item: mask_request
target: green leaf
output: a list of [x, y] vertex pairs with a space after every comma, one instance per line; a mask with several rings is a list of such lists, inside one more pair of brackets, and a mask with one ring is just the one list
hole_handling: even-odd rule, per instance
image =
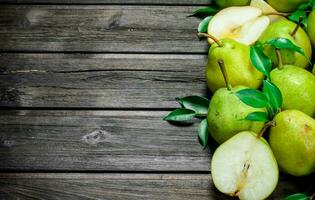
[[220, 10], [218, 8], [214, 7], [205, 7], [207, 8], [202, 8], [194, 11], [192, 15], [189, 16], [194, 16], [202, 14], [205, 15], [211, 15], [216, 13]]
[[165, 115], [164, 120], [169, 121], [185, 121], [190, 120], [196, 115], [195, 111], [188, 109], [184, 108], [180, 108], [178, 109], [177, 109], [173, 111], [166, 116]]
[[308, 2], [300, 4], [298, 7], [298, 9], [304, 10], [310, 7], [311, 5], [312, 7], [312, 4], [313, 0], [309, 0]]
[[268, 105], [268, 101], [267, 98], [264, 93], [261, 92], [257, 90], [253, 89], [244, 89], [237, 92], [236, 95], [242, 102], [252, 107], [257, 108], [263, 108], [267, 106]]
[[208, 26], [209, 23], [213, 16], [209, 16], [205, 18], [199, 23], [198, 30], [199, 33], [203, 33], [207, 32]]
[[300, 19], [300, 15], [301, 16], [303, 17], [302, 21], [302, 25], [306, 28], [307, 28], [307, 16], [305, 11], [300, 9], [299, 9], [295, 11], [289, 16], [289, 19], [294, 22], [299, 23]]
[[300, 193], [296, 193], [298, 194], [294, 194], [284, 198], [283, 200], [306, 200], [309, 198], [305, 195], [307, 194]]
[[268, 117], [268, 113], [264, 112], [255, 112], [248, 114], [246, 118], [244, 119], [248, 120], [253, 121], [258, 121], [265, 122], [269, 121]]
[[272, 63], [270, 59], [264, 54], [262, 48], [259, 46], [252, 46], [250, 50], [250, 56], [251, 62], [258, 71], [259, 71], [269, 78], [270, 78], [270, 72], [272, 67]]
[[182, 107], [195, 111], [196, 114], [199, 115], [207, 115], [209, 104], [210, 103], [209, 100], [204, 97], [196, 96], [186, 96], [188, 97], [180, 98], [176, 98], [176, 100], [180, 103]]
[[282, 104], [283, 101], [281, 92], [278, 87], [269, 81], [268, 80], [264, 80], [263, 83], [263, 92], [267, 98], [270, 105], [271, 105], [273, 112], [272, 114], [276, 114], [279, 110], [281, 108]]
[[301, 47], [297, 46], [288, 39], [284, 38], [276, 38], [274, 39], [269, 40], [264, 44], [268, 44], [273, 46], [278, 49], [288, 49], [294, 51], [295, 51], [301, 54], [308, 59], [305, 54], [304, 50]]
[[208, 124], [207, 119], [203, 119], [205, 120], [202, 120], [198, 128], [198, 136], [200, 144], [205, 148], [207, 146], [208, 142], [209, 135], [208, 128]]

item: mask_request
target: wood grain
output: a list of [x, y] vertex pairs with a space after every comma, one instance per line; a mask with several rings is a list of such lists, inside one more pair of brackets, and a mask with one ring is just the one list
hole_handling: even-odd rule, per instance
[[0, 4], [1, 3], [13, 3], [18, 4], [25, 3], [46, 4], [133, 4], [137, 5], [142, 4], [161, 5], [159, 4], [184, 5], [209, 5], [211, 4], [211, 0], [180, 0], [182, 1], [174, 0], [1, 0]]
[[201, 7], [191, 6], [105, 6], [69, 5], [65, 6], [57, 5], [48, 6], [44, 5], [2, 5], [0, 8], [0, 51], [18, 51], [71, 52], [75, 51], [84, 52], [156, 52], [205, 53], [207, 48], [207, 41], [200, 42], [196, 36], [199, 19], [191, 17], [186, 17], [194, 10]]
[[94, 108], [171, 108], [178, 107], [178, 104], [174, 101], [175, 97], [181, 97], [191, 95], [207, 95], [204, 72], [205, 73], [206, 56], [202, 55], [164, 55], [142, 54], [28, 54], [2, 53], [0, 56], [0, 106], [15, 107], [41, 107]]
[[203, 151], [197, 140], [197, 125], [183, 126], [173, 126], [161, 119], [167, 114], [167, 112], [153, 111], [54, 111], [44, 110], [32, 111], [28, 110], [12, 111], [1, 110], [0, 119], [0, 170], [59, 170], [76, 171], [80, 170], [109, 171], [209, 171], [209, 150]]
[[[0, 197], [11, 200], [20, 199], [33, 199], [44, 200], [67, 199], [71, 200], [76, 199], [96, 199], [115, 200], [119, 199], [138, 200], [145, 200], [149, 199], [156, 200], [198, 200], [221, 199], [232, 199], [218, 192], [214, 187], [209, 174], [116, 174], [106, 174], [66, 173], [22, 173], [16, 174], [11, 173], [7, 174], [0, 174]], [[269, 199], [273, 199], [277, 200], [289, 195], [299, 192], [304, 192], [311, 196], [315, 191], [315, 183], [310, 179], [300, 179], [292, 181], [281, 180], [277, 188]]]

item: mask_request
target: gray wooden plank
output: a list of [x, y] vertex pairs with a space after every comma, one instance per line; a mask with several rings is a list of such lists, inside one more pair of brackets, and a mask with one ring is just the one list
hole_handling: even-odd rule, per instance
[[173, 55], [131, 54], [26, 54], [2, 53], [0, 56], [0, 106], [21, 107], [60, 107], [127, 108], [172, 108], [178, 106], [174, 100], [175, 97], [180, 97], [190, 95], [206, 95], [205, 72], [206, 55]]
[[[109, 174], [63, 173], [20, 173], [16, 174], [12, 173], [6, 174], [1, 173], [0, 176], [0, 197], [5, 200], [9, 199], [13, 200], [18, 199], [39, 199], [51, 200], [64, 199], [95, 199], [114, 200], [118, 199], [139, 200], [145, 199], [160, 200], [198, 200], [221, 199], [232, 199], [218, 192], [214, 187], [209, 174]], [[277, 188], [269, 199], [281, 199], [286, 196], [299, 192], [304, 192], [311, 196], [315, 191], [315, 185], [309, 176], [305, 178], [296, 180], [281, 180]]]
[[137, 4], [135, 5], [142, 4], [149, 4], [153, 5], [157, 4], [157, 5], [161, 4], [182, 5], [209, 5], [211, 4], [211, 0], [180, 0], [182, 1], [174, 0], [1, 0], [0, 4], [1, 3], [12, 3], [21, 4], [25, 3], [44, 4]]
[[0, 170], [67, 170], [76, 171], [80, 170], [111, 171], [209, 171], [209, 161], [210, 153], [208, 149], [203, 151], [197, 140], [196, 125], [182, 126], [173, 126], [162, 120], [168, 112], [154, 111], [74, 111], [32, 110], [0, 110]]
[[197, 27], [200, 19], [186, 17], [194, 10], [201, 7], [193, 6], [116, 6], [96, 5], [92, 6], [82, 5], [68, 6], [62, 5], [2, 5], [0, 8], [0, 51], [49, 51], [56, 52], [65, 51], [70, 52], [74, 51], [93, 52], [160, 52], [205, 53], [207, 45], [205, 41], [200, 42], [196, 36]]

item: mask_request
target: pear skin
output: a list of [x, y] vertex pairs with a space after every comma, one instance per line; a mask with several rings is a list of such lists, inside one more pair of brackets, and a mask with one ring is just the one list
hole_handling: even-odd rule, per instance
[[257, 133], [263, 128], [264, 124], [263, 122], [255, 122], [243, 119], [250, 113], [255, 112], [264, 112], [264, 109], [259, 109], [251, 107], [243, 103], [235, 94], [238, 90], [246, 89], [247, 87], [242, 86], [238, 86], [230, 90], [224, 88], [218, 89], [213, 96], [210, 102], [207, 119], [208, 121], [208, 129], [210, 134], [219, 144], [224, 142], [236, 134], [242, 131], [250, 130]]
[[307, 24], [307, 33], [309, 37], [313, 47], [314, 50], [315, 46], [315, 11], [314, 9], [308, 17]]
[[291, 12], [295, 10], [296, 10], [299, 5], [300, 4], [308, 2], [308, 0], [267, 0], [268, 4], [269, 4], [275, 9], [280, 12]]
[[[259, 41], [263, 43], [271, 39], [280, 38], [285, 38], [290, 40], [291, 42], [300, 47], [304, 50], [306, 57], [311, 58], [312, 54], [312, 50], [311, 43], [305, 31], [300, 27], [293, 37], [291, 34], [297, 26], [295, 23], [288, 20], [280, 20], [276, 22], [269, 25], [265, 31], [260, 38]], [[294, 52], [290, 50], [284, 49], [280, 49], [281, 52], [283, 64], [297, 66], [302, 68], [306, 68], [309, 64], [308, 60], [302, 55], [297, 52]], [[274, 48], [268, 45], [266, 45], [264, 49], [265, 54], [270, 58], [275, 66], [278, 66], [278, 60]]]
[[280, 90], [282, 94], [283, 100], [283, 109], [287, 110], [288, 109], [294, 109], [299, 110], [310, 116], [315, 117], [315, 76], [310, 72], [304, 69], [295, 66], [289, 65], [279, 67], [271, 71], [271, 80]]
[[216, 4], [221, 8], [224, 8], [232, 6], [245, 6], [249, 4], [250, 2], [250, 0], [215, 0]]
[[301, 176], [308, 175], [315, 171], [315, 120], [309, 116], [300, 111], [296, 110], [287, 110], [277, 114], [273, 119], [276, 123], [275, 127], [271, 127], [270, 132], [269, 142], [275, 156], [277, 160], [279, 166], [282, 171], [295, 176]]
[[208, 58], [208, 62], [206, 66], [206, 75], [208, 87], [214, 93], [217, 89], [225, 87], [226, 85], [218, 63], [218, 59], [222, 59], [224, 61], [226, 70], [228, 75], [230, 84], [233, 86], [241, 85], [246, 86], [252, 88], [258, 88], [262, 84], [262, 80], [265, 76], [260, 72], [251, 64], [250, 59], [250, 46], [242, 44], [231, 39], [222, 39], [221, 43], [223, 47], [218, 46], [216, 43], [211, 46], [209, 52]]

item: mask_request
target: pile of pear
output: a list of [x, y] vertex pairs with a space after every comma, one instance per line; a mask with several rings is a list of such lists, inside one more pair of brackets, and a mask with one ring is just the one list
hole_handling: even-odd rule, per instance
[[[278, 183], [279, 171], [295, 176], [305, 176], [315, 172], [315, 69], [311, 69], [310, 62], [312, 55], [312, 51], [315, 47], [315, 10], [310, 14], [308, 20], [308, 26], [306, 31], [297, 24], [281, 16], [269, 13], [290, 12], [306, 0], [268, 0], [269, 6], [265, 1], [233, 0], [215, 0], [222, 9], [209, 22], [207, 35], [210, 46], [206, 71], [206, 78], [208, 87], [213, 93], [210, 103], [207, 117], [209, 133], [216, 142], [220, 144], [214, 153], [211, 163], [211, 171], [213, 182], [218, 190], [228, 195], [242, 199], [265, 199], [273, 192]], [[258, 41], [263, 42], [279, 37], [287, 39], [304, 50], [306, 56], [286, 49], [277, 50], [271, 47], [264, 47], [264, 53], [272, 60], [273, 68], [271, 72], [270, 81], [276, 85], [282, 93], [283, 103], [281, 109], [269, 123], [245, 120], [247, 115], [254, 112], [265, 112], [265, 108], [253, 108], [242, 102], [236, 95], [238, 91], [248, 88], [261, 89], [264, 75], [253, 66], [250, 59], [250, 46]]]

